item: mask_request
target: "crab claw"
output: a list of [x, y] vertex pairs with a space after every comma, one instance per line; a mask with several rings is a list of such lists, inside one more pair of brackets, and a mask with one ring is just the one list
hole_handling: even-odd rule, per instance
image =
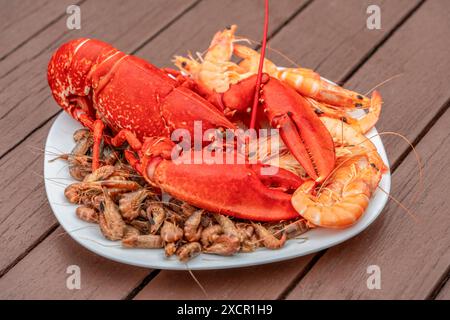
[[[245, 219], [256, 221], [277, 221], [293, 219], [300, 217], [291, 205], [291, 194], [304, 182], [301, 178], [286, 170], [261, 164], [217, 163], [209, 164], [203, 162], [199, 164], [191, 163], [179, 163], [167, 157], [168, 152], [162, 150], [168, 146], [167, 141], [153, 143], [153, 150], [159, 151], [146, 153], [151, 156], [146, 158], [144, 164], [145, 169], [144, 177], [153, 185], [174, 197], [206, 210]], [[202, 151], [189, 151], [192, 160], [196, 157], [196, 153]], [[162, 143], [166, 145], [161, 148], [157, 146]]]
[[[326, 128], [321, 122], [310, 106], [308, 101], [291, 88], [276, 79], [264, 74], [262, 81], [262, 86], [260, 94], [260, 101], [264, 112], [272, 127], [280, 129], [280, 134], [284, 142], [290, 151], [303, 167], [310, 177], [319, 182], [324, 180], [331, 172], [335, 165], [335, 156], [333, 140]], [[226, 108], [242, 111], [246, 110], [251, 103], [254, 95], [256, 76], [252, 76], [236, 84], [231, 86], [229, 90], [223, 94], [222, 102]]]

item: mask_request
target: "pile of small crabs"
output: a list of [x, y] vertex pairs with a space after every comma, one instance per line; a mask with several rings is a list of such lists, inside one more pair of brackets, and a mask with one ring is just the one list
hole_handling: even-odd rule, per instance
[[[126, 147], [103, 143], [100, 154], [96, 159], [101, 166], [91, 166], [95, 151], [92, 130], [80, 129], [74, 133], [75, 147], [71, 153], [60, 157], [68, 161], [70, 176], [79, 181], [68, 186], [65, 191], [65, 196], [71, 203], [78, 204], [76, 214], [82, 220], [98, 224], [104, 237], [113, 241], [120, 240], [124, 248], [164, 248], [166, 256], [178, 256], [179, 260], [185, 262], [201, 253], [208, 253], [228, 256], [240, 252], [251, 252], [260, 247], [275, 249], [283, 247], [288, 239], [297, 238], [308, 230], [315, 227], [342, 228], [352, 225], [361, 217], [387, 168], [377, 151], [375, 146], [365, 135], [377, 122], [381, 111], [382, 99], [376, 90], [370, 98], [348, 90], [324, 80], [313, 70], [302, 68], [279, 68], [270, 60], [264, 59], [263, 72], [292, 88], [304, 97], [330, 134], [333, 140], [336, 160], [334, 170], [323, 180], [309, 178], [304, 169], [284, 144], [280, 142], [277, 166], [302, 178], [305, 182], [293, 193], [291, 203], [299, 215], [295, 220], [262, 223], [230, 217], [198, 208], [175, 198], [164, 200], [164, 196], [144, 179], [132, 165], [127, 164]], [[215, 35], [207, 51], [194, 57], [175, 56], [174, 62], [180, 71], [166, 70], [173, 77], [189, 77], [205, 92], [224, 93], [233, 85], [257, 73], [261, 54], [243, 43], [247, 40], [235, 37], [236, 26], [232, 25]], [[258, 161], [270, 165], [272, 157], [259, 156]], [[226, 116], [232, 118], [236, 110], [229, 110], [225, 107], [223, 111]], [[365, 110], [364, 115], [360, 117], [353, 116], [355, 110]], [[239, 63], [232, 62], [233, 56], [241, 59]]]

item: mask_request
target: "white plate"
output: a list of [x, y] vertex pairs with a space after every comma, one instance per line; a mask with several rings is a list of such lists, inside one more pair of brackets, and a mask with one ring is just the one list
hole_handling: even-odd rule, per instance
[[[51, 128], [46, 141], [44, 172], [46, 192], [51, 207], [60, 224], [70, 235], [74, 239], [84, 247], [102, 256], [118, 262], [144, 267], [162, 269], [184, 270], [188, 268], [194, 270], [221, 269], [258, 265], [295, 258], [325, 249], [338, 244], [356, 235], [368, 227], [379, 215], [387, 202], [391, 183], [390, 173], [384, 174], [379, 185], [385, 192], [378, 189], [374, 194], [365, 213], [355, 225], [343, 230], [332, 230], [319, 228], [307, 232], [302, 237], [307, 239], [299, 240], [295, 239], [288, 241], [284, 247], [278, 250], [259, 249], [252, 253], [240, 253], [230, 257], [202, 254], [185, 264], [178, 261], [176, 257], [166, 258], [162, 249], [125, 249], [120, 247], [120, 242], [112, 242], [105, 239], [96, 225], [79, 220], [75, 213], [76, 205], [69, 204], [64, 195], [64, 186], [76, 181], [69, 174], [66, 161], [60, 160], [50, 162], [54, 157], [53, 153], [69, 153], [74, 146], [73, 132], [82, 126], [63, 111], [57, 118]], [[372, 140], [385, 163], [389, 164], [382, 142], [374, 128], [367, 135]]]

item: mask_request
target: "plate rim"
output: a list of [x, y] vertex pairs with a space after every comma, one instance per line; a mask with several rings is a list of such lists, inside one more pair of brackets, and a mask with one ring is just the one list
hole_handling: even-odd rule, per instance
[[[182, 263], [172, 257], [167, 259], [163, 253], [165, 249], [152, 249], [153, 252], [158, 251], [162, 254], [162, 260], [153, 262], [135, 260], [131, 261], [119, 254], [116, 254], [114, 250], [106, 250], [93, 240], [86, 240], [77, 235], [76, 230], [68, 230], [69, 226], [64, 219], [64, 214], [58, 214], [61, 210], [53, 200], [52, 192], [54, 192], [50, 185], [49, 170], [52, 163], [48, 162], [53, 158], [49, 155], [49, 149], [54, 147], [50, 146], [51, 140], [55, 133], [56, 128], [61, 121], [66, 121], [65, 117], [73, 121], [74, 126], [83, 127], [63, 111], [60, 113], [53, 122], [46, 139], [45, 146], [44, 169], [44, 183], [48, 202], [59, 224], [78, 244], [100, 256], [117, 262], [135, 266], [155, 269], [170, 270], [211, 270], [240, 268], [266, 264], [289, 260], [314, 253], [340, 244], [356, 236], [368, 228], [382, 213], [388, 201], [391, 187], [391, 174], [389, 161], [382, 140], [378, 134], [377, 128], [373, 128], [365, 135], [370, 138], [375, 137], [377, 141], [373, 141], [376, 147], [387, 167], [388, 171], [383, 175], [379, 185], [383, 184], [383, 191], [381, 194], [381, 202], [374, 208], [375, 212], [365, 224], [364, 226], [359, 228], [352, 232], [351, 231], [357, 224], [345, 229], [341, 229], [343, 233], [346, 229], [348, 234], [331, 243], [326, 243], [307, 250], [301, 250], [297, 253], [292, 253], [287, 255], [283, 255], [283, 251], [286, 247], [273, 251], [262, 247], [251, 253], [239, 253], [231, 257], [221, 257], [202, 253], [200, 256], [187, 263]], [[261, 257], [255, 261], [251, 259], [241, 259], [241, 256], [250, 257], [257, 252], [264, 252], [271, 252], [268, 258]], [[126, 252], [148, 252], [149, 249], [129, 249], [117, 247], [118, 250]], [[216, 263], [206, 263], [198, 262], [201, 258], [206, 256], [208, 260], [213, 261], [216, 256]], [[64, 205], [73, 209], [74, 216], [77, 205], [69, 203], [64, 197], [66, 203]], [[83, 221], [77, 218], [81, 224], [93, 226], [93, 224]], [[322, 228], [310, 230], [305, 235], [312, 234], [315, 230], [325, 230]], [[374, 201], [375, 193], [371, 198], [369, 205]], [[72, 139], [68, 145], [72, 146], [74, 143]], [[118, 243], [104, 239], [109, 243]], [[375, 192], [382, 192], [379, 189]], [[75, 182], [74, 178], [70, 179]]]

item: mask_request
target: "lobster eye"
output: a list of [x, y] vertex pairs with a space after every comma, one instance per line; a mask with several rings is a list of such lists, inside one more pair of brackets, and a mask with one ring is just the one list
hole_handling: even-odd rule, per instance
[[181, 64], [182, 67], [185, 68], [187, 64], [184, 60]]

